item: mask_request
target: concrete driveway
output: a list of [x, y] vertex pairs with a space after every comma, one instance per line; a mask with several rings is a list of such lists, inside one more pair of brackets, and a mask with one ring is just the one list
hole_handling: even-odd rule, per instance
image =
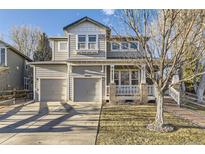
[[86, 145], [91, 144], [95, 144], [95, 140], [96, 138], [99, 118], [101, 106], [101, 103], [86, 103], [88, 102], [74, 103], [46, 102], [39, 103], [39, 102], [22, 105], [17, 105], [1, 108], [0, 109], [0, 144], [81, 144]]

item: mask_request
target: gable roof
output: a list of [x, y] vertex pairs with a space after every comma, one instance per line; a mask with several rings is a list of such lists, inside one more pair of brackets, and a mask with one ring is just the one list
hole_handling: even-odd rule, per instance
[[32, 61], [29, 57], [25, 55], [15, 48], [9, 44], [1, 40], [0, 39], [0, 43], [4, 44], [7, 48], [9, 48], [14, 52], [24, 58], [30, 62]]
[[107, 26], [93, 19], [86, 16], [82, 18], [64, 27], [63, 30], [64, 30], [68, 28], [72, 27], [86, 21], [88, 21], [98, 26], [106, 29], [110, 31], [110, 28]]

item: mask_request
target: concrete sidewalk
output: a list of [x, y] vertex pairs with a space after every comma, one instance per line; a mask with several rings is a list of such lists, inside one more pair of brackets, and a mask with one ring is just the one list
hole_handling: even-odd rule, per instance
[[0, 144], [63, 144], [95, 144], [96, 134], [97, 134], [98, 124], [101, 107], [101, 103], [69, 103], [51, 102], [45, 103], [45, 102], [40, 105], [36, 102], [23, 106], [23, 105], [12, 107], [12, 106], [0, 109]]
[[202, 114], [197, 112], [190, 109], [180, 107], [174, 103], [170, 100], [166, 100], [167, 103], [165, 105], [165, 111], [169, 112], [181, 118], [188, 120], [197, 125], [203, 128], [205, 128], [205, 115]]

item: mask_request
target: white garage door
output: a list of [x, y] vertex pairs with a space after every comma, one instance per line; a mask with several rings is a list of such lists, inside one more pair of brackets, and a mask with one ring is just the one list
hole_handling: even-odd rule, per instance
[[91, 78], [75, 78], [74, 81], [74, 101], [77, 102], [98, 102], [100, 101], [101, 91], [101, 79]]
[[40, 97], [41, 101], [64, 101], [66, 98], [66, 80], [64, 79], [41, 79], [40, 84], [40, 94], [41, 92]]

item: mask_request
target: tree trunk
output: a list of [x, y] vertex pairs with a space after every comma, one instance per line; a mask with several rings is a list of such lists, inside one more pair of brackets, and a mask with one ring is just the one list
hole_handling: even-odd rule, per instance
[[[200, 81], [197, 91], [197, 100], [198, 98], [197, 102], [199, 103], [202, 103], [205, 89], [205, 74], [203, 74]], [[205, 70], [205, 65], [203, 68], [203, 73]]]
[[161, 128], [164, 123], [163, 110], [163, 106], [164, 100], [163, 93], [158, 90], [157, 91], [157, 101], [156, 99], [157, 103], [157, 110], [155, 120], [155, 126], [159, 128]]
[[[197, 87], [198, 87], [196, 78], [194, 78], [193, 81], [193, 85], [195, 93], [197, 93]], [[199, 62], [200, 61], [196, 62], [195, 67], [194, 74], [198, 74], [199, 70]]]
[[[183, 93], [184, 92], [186, 91], [186, 87], [184, 82], [183, 81], [180, 85], [180, 89]], [[182, 80], [183, 76], [183, 71], [181, 67], [178, 72], [179, 78], [179, 80]]]

